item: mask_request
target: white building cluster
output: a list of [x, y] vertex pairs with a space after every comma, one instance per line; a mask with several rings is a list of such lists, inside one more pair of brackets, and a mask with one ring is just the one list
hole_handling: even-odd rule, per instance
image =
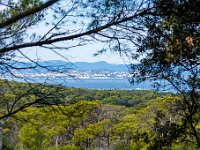
[[121, 71], [113, 71], [115, 72], [109, 71], [78, 71], [75, 70], [71, 71], [62, 73], [58, 72], [39, 73], [28, 73], [20, 74], [16, 74], [16, 76], [20, 76], [35, 77], [54, 77], [52, 78], [59, 77], [67, 77], [71, 78], [86, 79], [104, 79], [121, 78], [127, 78], [131, 77], [131, 74], [129, 72]]

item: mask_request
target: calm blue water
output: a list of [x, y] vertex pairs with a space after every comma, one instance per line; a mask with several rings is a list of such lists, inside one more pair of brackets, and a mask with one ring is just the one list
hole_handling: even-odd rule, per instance
[[[152, 86], [153, 83], [149, 81], [146, 81], [140, 84], [132, 85], [127, 78], [121, 78], [103, 79], [75, 79], [63, 77], [51, 77], [47, 78], [39, 77], [32, 77], [26, 80], [29, 82], [36, 83], [46, 83], [51, 84], [62, 85], [68, 87], [82, 88], [93, 89], [107, 89], [105, 90], [112, 89], [120, 89], [131, 90], [135, 89], [140, 90], [152, 90], [156, 89]], [[170, 91], [172, 90], [166, 89], [163, 90]]]
[[135, 89], [148, 89], [152, 88], [150, 84], [151, 83], [145, 84], [135, 85], [129, 84], [131, 83], [127, 80], [129, 79], [88, 79], [80, 80], [76, 80], [70, 79], [72, 80], [67, 80], [63, 85], [71, 87], [78, 87], [92, 89], [128, 89], [126, 90]]

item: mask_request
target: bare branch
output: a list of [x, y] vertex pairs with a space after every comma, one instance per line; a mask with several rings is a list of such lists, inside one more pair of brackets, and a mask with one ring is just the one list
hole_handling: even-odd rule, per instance
[[0, 49], [0, 53], [5, 53], [13, 50], [25, 48], [29, 47], [40, 46], [48, 44], [50, 44], [58, 42], [72, 40], [81, 37], [97, 33], [112, 26], [118, 25], [118, 24], [129, 21], [135, 18], [143, 15], [147, 13], [149, 9], [145, 10], [144, 10], [133, 15], [125, 18], [119, 19], [121, 20], [113, 21], [111, 22], [101, 26], [94, 29], [89, 30], [85, 32], [72, 35], [61, 37], [60, 37], [53, 39], [39, 41], [28, 43], [24, 43], [19, 45], [15, 45], [13, 46]]
[[31, 9], [26, 10], [26, 11], [13, 16], [5, 21], [0, 23], [0, 28], [3, 28], [9, 25], [22, 19], [25, 17], [26, 17], [41, 11], [47, 8], [53, 4], [59, 1], [60, 0], [50, 0], [45, 3], [39, 6], [35, 7], [34, 7]]

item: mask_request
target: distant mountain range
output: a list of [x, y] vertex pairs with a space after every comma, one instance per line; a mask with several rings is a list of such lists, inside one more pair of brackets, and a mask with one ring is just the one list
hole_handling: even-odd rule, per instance
[[109, 71], [128, 71], [128, 66], [127, 66], [123, 64], [110, 64], [103, 61], [99, 61], [101, 62], [90, 63], [82, 62], [77, 62], [73, 64], [78, 67], [75, 69], [80, 70], [87, 70], [102, 71], [102, 70]]
[[49, 61], [40, 61], [36, 63], [38, 64], [31, 62], [9, 62], [9, 64], [17, 68], [30, 68], [29, 71], [30, 72], [32, 72], [35, 68], [40, 71], [45, 72], [49, 69], [50, 70], [64, 70], [66, 71], [70, 70], [85, 71], [89, 70], [92, 71], [127, 71], [129, 70], [128, 65], [122, 64], [110, 64], [104, 61], [96, 62], [92, 63], [84, 62], [76, 62], [72, 63], [59, 60], [51, 60]]

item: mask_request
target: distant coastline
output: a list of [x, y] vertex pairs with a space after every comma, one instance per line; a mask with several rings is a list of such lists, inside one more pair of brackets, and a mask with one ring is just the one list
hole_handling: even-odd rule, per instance
[[113, 71], [115, 72], [107, 71], [79, 71], [73, 70], [68, 72], [62, 73], [56, 72], [38, 73], [15, 73], [15, 76], [20, 77], [33, 77], [31, 78], [38, 77], [44, 77], [42, 78], [49, 77], [53, 78], [58, 77], [66, 77], [70, 79], [74, 78], [79, 79], [104, 79], [121, 78], [131, 78], [132, 75], [128, 72], [122, 71]]
[[[41, 83], [45, 83], [50, 84], [61, 85], [69, 87], [81, 88], [96, 89], [114, 89], [139, 90], [137, 89], [146, 90], [151, 90], [155, 89], [152, 85], [153, 83], [149, 81], [146, 81], [140, 84], [136, 84], [134, 85], [130, 83], [130, 81], [133, 75], [129, 72], [129, 68], [125, 65], [121, 64], [122, 65], [110, 64], [103, 62], [89, 63], [81, 62], [73, 64], [69, 64], [69, 62], [60, 61], [51, 61], [39, 62], [39, 68], [38, 66], [32, 69], [26, 69], [21, 72], [17, 70], [18, 71], [13, 71], [15, 78], [3, 75], [1, 79], [15, 80], [20, 82]], [[35, 64], [29, 63], [15, 62], [15, 67], [23, 67], [32, 66]], [[171, 91], [167, 85], [166, 87], [166, 91]]]

